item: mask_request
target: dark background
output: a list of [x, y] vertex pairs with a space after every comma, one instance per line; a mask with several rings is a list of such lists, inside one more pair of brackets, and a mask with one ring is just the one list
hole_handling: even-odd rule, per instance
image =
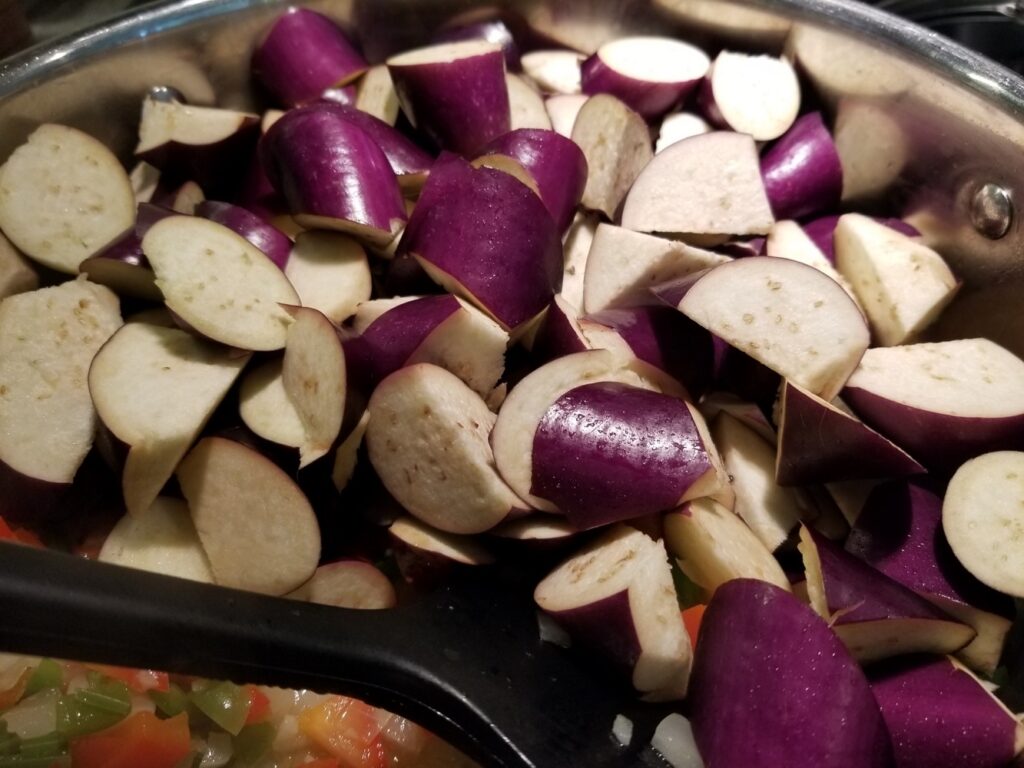
[[[874, 0], [874, 4], [892, 12], [915, 20], [967, 45], [1024, 74], [1024, 0], [1006, 0], [999, 2], [976, 0]], [[4, 55], [30, 43], [65, 34], [134, 6], [143, 5], [147, 0], [0, 0], [0, 55]]]

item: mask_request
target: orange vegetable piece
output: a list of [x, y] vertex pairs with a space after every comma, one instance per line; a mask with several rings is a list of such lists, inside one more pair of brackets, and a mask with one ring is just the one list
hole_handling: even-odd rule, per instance
[[187, 714], [183, 713], [167, 720], [161, 720], [152, 713], [140, 710], [111, 728], [79, 738], [71, 743], [72, 765], [76, 768], [174, 768], [191, 752], [190, 737]]
[[705, 610], [707, 606], [703, 604], [697, 604], [682, 611], [682, 616], [685, 627], [691, 639], [691, 644], [695, 647], [697, 642], [700, 625], [704, 615]]
[[99, 664], [85, 664], [86, 667], [109, 677], [123, 682], [133, 691], [141, 693], [153, 690], [160, 692], [165, 692], [169, 690], [169, 677], [167, 673], [158, 671]]
[[338, 759], [341, 768], [386, 768], [387, 756], [381, 733], [381, 727], [374, 709], [361, 701], [340, 696], [331, 698], [316, 706], [305, 709], [298, 717], [298, 725], [301, 732], [321, 749]]
[[247, 689], [249, 694], [250, 704], [249, 709], [245, 723], [248, 725], [265, 721], [270, 716], [270, 699], [256, 686], [248, 684]]
[[33, 674], [34, 670], [30, 668], [26, 668], [21, 674], [16, 682], [9, 688], [0, 692], [0, 713], [18, 703], [24, 695], [27, 686]]

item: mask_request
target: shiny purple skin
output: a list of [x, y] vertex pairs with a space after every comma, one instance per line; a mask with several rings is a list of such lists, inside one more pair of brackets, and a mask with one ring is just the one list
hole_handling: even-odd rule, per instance
[[316, 101], [321, 101], [340, 104], [346, 106], [355, 106], [358, 96], [358, 89], [353, 85], [345, 85], [345, 86], [329, 88], [322, 92]]
[[562, 243], [554, 223], [539, 197], [510, 174], [488, 168], [474, 168], [467, 162], [453, 155], [445, 155], [436, 162], [422, 191], [399, 246], [399, 253], [411, 253], [458, 281], [501, 325], [510, 330], [535, 317], [550, 301], [560, 286], [563, 272]]
[[283, 270], [287, 263], [292, 245], [291, 240], [282, 232], [254, 213], [242, 207], [218, 201], [205, 200], [196, 207], [195, 215], [218, 223], [244, 238], [261, 251], [276, 265]]
[[842, 398], [863, 421], [904, 449], [935, 474], [948, 477], [967, 460], [984, 453], [1005, 450], [1024, 450], [1024, 418], [1017, 416], [994, 418], [961, 417], [933, 412], [892, 401], [866, 390], [848, 387], [842, 391]]
[[137, 214], [134, 227], [90, 258], [105, 258], [114, 259], [133, 267], [149, 270], [149, 263], [142, 250], [141, 241], [150, 228], [156, 223], [164, 218], [175, 215], [174, 211], [159, 205], [148, 203], [140, 203], [137, 208]]
[[361, 336], [346, 343], [346, 353], [353, 343], [361, 347], [373, 386], [387, 376], [404, 366], [415, 351], [436, 328], [462, 307], [457, 299], [450, 295], [424, 297], [401, 304], [385, 312], [367, 327]]
[[112, 288], [117, 292], [149, 300], [162, 301], [162, 295], [155, 285], [155, 276], [142, 249], [142, 240], [149, 228], [159, 220], [176, 214], [173, 210], [150, 203], [139, 203], [135, 225], [127, 232], [81, 264], [80, 271], [94, 281]]
[[631, 672], [642, 652], [642, 648], [636, 630], [630, 603], [628, 590], [624, 590], [597, 601], [564, 611], [550, 612], [551, 616], [569, 632], [574, 641], [583, 644], [612, 662], [623, 672]]
[[951, 622], [956, 620], [915, 593], [851, 554], [812, 529], [808, 529], [814, 542], [820, 562], [827, 607], [830, 613], [842, 612], [834, 621], [835, 626], [856, 623], [887, 620], [922, 619]]
[[867, 498], [845, 544], [846, 551], [865, 561], [885, 575], [923, 596], [935, 596], [975, 607], [1008, 618], [1013, 618], [1014, 608], [1012, 599], [989, 588], [978, 581], [958, 562], [949, 545], [942, 528], [942, 498], [921, 482], [909, 481], [891, 481], [877, 486]]
[[695, 738], [706, 768], [737, 768], [741, 766], [783, 766], [794, 768], [894, 768], [890, 738], [866, 678], [841, 641], [811, 609], [789, 593], [763, 581], [737, 578], [717, 588], [702, 619], [687, 699]]
[[552, 130], [536, 129], [517, 129], [502, 136], [489, 144], [482, 154], [501, 154], [511, 157], [520, 163], [535, 180], [542, 200], [557, 225], [559, 232], [564, 233], [572, 222], [575, 212], [582, 198], [588, 175], [588, 166], [583, 152], [574, 141]]
[[973, 768], [1003, 768], [1010, 765], [1015, 755], [1016, 721], [970, 674], [958, 668], [946, 657], [911, 657], [896, 664], [872, 669], [871, 687], [891, 736], [897, 768], [948, 768], [952, 766], [969, 766]]
[[598, 382], [571, 389], [550, 406], [535, 431], [532, 448], [532, 486], [530, 492], [554, 503], [577, 529], [584, 530], [673, 508], [691, 485], [713, 468], [690, 412], [680, 399], [614, 382]]
[[678, 82], [656, 82], [641, 80], [625, 75], [604, 62], [598, 52], [591, 55], [581, 65], [581, 82], [583, 94], [592, 95], [604, 93], [614, 96], [649, 121], [660, 118], [692, 91], [704, 78]]
[[392, 126], [370, 114], [351, 106], [334, 102], [324, 102], [320, 105], [330, 109], [336, 114], [361, 129], [374, 140], [383, 152], [396, 176], [424, 173], [428, 172], [434, 161], [433, 157]]
[[832, 137], [824, 123], [820, 111], [801, 116], [763, 155], [761, 161], [761, 172], [769, 202], [776, 219], [794, 219], [837, 208], [841, 198], [843, 178], [842, 165]]
[[585, 351], [591, 348], [581, 332], [575, 317], [569, 317], [563, 304], [556, 299], [551, 302], [534, 342], [532, 352], [535, 363], [539, 365], [567, 355]]
[[858, 420], [831, 410], [820, 400], [786, 382], [782, 392], [782, 420], [779, 424], [779, 457], [776, 469], [776, 482], [782, 485], [807, 485], [854, 480], [895, 477], [924, 474], [926, 469], [891, 442]]
[[388, 65], [402, 107], [411, 122], [441, 148], [469, 157], [475, 155], [490, 142], [509, 131], [511, 116], [502, 50], [495, 50], [446, 62]]
[[481, 40], [496, 44], [501, 46], [507, 68], [511, 71], [517, 71], [521, 69], [519, 48], [509, 27], [500, 19], [490, 19], [444, 28], [436, 32], [432, 39], [432, 43], [449, 43], [476, 40]]
[[321, 104], [290, 110], [264, 134], [260, 147], [261, 157], [268, 177], [287, 202], [292, 213], [298, 216], [310, 215], [354, 223], [386, 233], [391, 232], [394, 220], [405, 221], [405, 209], [396, 177], [385, 154], [366, 132], [337, 113], [337, 105]]
[[631, 308], [609, 309], [588, 316], [588, 320], [596, 321], [617, 331], [638, 358], [665, 372], [682, 383], [693, 401], [697, 401], [710, 388], [714, 366], [714, 354], [712, 334], [675, 309], [657, 306], [644, 306]]
[[317, 98], [325, 90], [353, 79], [368, 67], [367, 63], [335, 22], [327, 17], [306, 9], [291, 8], [277, 19], [264, 39], [255, 49], [252, 59], [252, 71], [254, 76], [275, 99], [284, 106], [292, 107]]
[[[826, 257], [830, 263], [835, 263], [835, 254], [833, 238], [834, 231], [839, 219], [839, 215], [828, 215], [803, 224], [802, 225], [805, 233]], [[914, 227], [901, 219], [873, 217], [874, 220], [910, 237], [918, 237], [922, 233]]]

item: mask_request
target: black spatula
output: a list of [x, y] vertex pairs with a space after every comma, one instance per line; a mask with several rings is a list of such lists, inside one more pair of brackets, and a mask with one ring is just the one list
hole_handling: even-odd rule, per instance
[[[654, 725], [668, 710], [635, 703], [635, 697], [606, 678], [601, 668], [574, 650], [566, 650], [540, 640], [528, 579], [496, 569], [480, 569], [416, 602], [388, 611], [355, 611], [296, 602], [185, 581], [9, 544], [0, 544], [0, 650], [156, 669], [221, 679], [349, 694], [418, 721], [487, 766], [544, 768], [667, 765], [647, 744]], [[633, 746], [624, 749], [612, 738], [611, 727], [617, 713], [635, 721]]]

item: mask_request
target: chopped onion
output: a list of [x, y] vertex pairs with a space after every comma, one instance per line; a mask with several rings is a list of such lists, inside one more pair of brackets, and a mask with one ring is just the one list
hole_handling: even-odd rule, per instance
[[615, 717], [612, 728], [612, 735], [621, 746], [626, 747], [631, 743], [633, 735], [633, 722], [628, 718], [620, 714]]
[[675, 768], [704, 768], [704, 763], [697, 748], [690, 722], [683, 715], [672, 713], [662, 720], [657, 727], [651, 742], [652, 746]]
[[540, 640], [544, 642], [548, 642], [563, 648], [570, 648], [572, 643], [570, 635], [548, 615], [542, 612], [537, 613]]
[[200, 740], [198, 744], [193, 739], [193, 746], [202, 756], [197, 768], [221, 768], [231, 761], [233, 754], [232, 738], [227, 734], [219, 732], [211, 732], [205, 741]]
[[60, 692], [55, 689], [47, 689], [22, 700], [19, 704], [3, 712], [3, 719], [6, 723], [8, 730], [22, 739], [28, 739], [52, 733], [56, 730], [56, 707]]

